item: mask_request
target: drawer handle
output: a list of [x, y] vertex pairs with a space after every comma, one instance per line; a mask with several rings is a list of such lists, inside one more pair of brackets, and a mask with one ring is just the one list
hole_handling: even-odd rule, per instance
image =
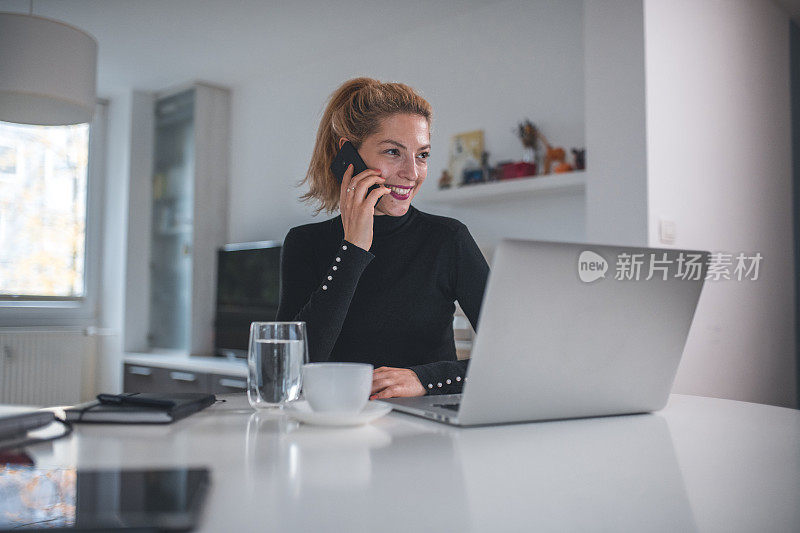
[[219, 384], [224, 387], [240, 389], [245, 390], [247, 389], [247, 385], [246, 381], [227, 378], [222, 378], [219, 380]]
[[150, 368], [138, 366], [129, 366], [129, 374], [137, 375], [142, 376], [148, 376], [152, 375], [152, 369]]
[[182, 372], [170, 372], [170, 378], [177, 381], [190, 382], [196, 382], [196, 375], [192, 373]]

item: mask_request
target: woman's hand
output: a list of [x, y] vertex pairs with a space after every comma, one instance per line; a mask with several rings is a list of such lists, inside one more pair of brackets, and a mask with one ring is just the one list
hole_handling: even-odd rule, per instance
[[417, 376], [415, 372], [409, 369], [386, 367], [381, 367], [373, 370], [373, 380], [370, 400], [397, 397], [406, 397], [421, 396], [425, 395], [426, 391]]
[[[356, 176], [352, 177], [353, 167], [351, 163], [345, 172], [341, 186], [339, 206], [341, 214], [345, 240], [365, 250], [369, 251], [373, 238], [373, 219], [375, 206], [381, 196], [391, 191], [383, 185], [385, 178], [381, 177], [379, 170], [369, 169], [362, 172]], [[368, 188], [376, 184], [382, 185], [365, 197]]]

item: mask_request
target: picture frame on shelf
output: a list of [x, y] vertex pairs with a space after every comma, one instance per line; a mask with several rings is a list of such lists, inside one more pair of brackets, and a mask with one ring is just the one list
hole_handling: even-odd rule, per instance
[[484, 130], [475, 130], [468, 132], [461, 133], [454, 135], [451, 139], [449, 157], [448, 171], [453, 180], [455, 185], [459, 186], [465, 183], [465, 172], [481, 170], [481, 159], [484, 152]]

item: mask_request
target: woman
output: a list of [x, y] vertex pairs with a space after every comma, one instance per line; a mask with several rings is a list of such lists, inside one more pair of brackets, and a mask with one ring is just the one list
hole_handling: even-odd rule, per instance
[[[310, 190], [300, 198], [320, 204], [316, 212], [340, 210], [339, 217], [292, 228], [285, 238], [281, 262], [281, 292], [277, 319], [306, 321], [311, 361], [345, 361], [370, 363], [375, 366], [371, 399], [462, 392], [467, 361], [457, 361], [452, 328], [454, 301], [458, 300], [475, 329], [489, 269], [486, 262], [465, 225], [454, 219], [423, 213], [410, 205], [427, 176], [432, 111], [429, 103], [404, 84], [358, 78], [346, 82], [331, 95], [320, 124], [310, 165], [304, 181]], [[340, 185], [329, 168], [340, 147], [349, 139], [369, 168], [354, 177], [351, 164]], [[364, 197], [370, 185], [380, 186]]]

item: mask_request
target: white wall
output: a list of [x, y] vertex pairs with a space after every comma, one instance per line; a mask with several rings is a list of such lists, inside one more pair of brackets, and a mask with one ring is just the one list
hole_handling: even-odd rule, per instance
[[[292, 187], [306, 172], [318, 124], [327, 96], [344, 80], [359, 75], [406, 82], [421, 91], [434, 107], [433, 147], [428, 178], [418, 198], [420, 208], [461, 218], [488, 249], [499, 236], [581, 239], [585, 231], [583, 197], [568, 197], [552, 202], [519, 202], [475, 208], [446, 208], [425, 204], [425, 188], [435, 188], [442, 170], [447, 164], [449, 140], [454, 133], [483, 128], [491, 161], [521, 159], [522, 147], [514, 132], [517, 122], [529, 116], [542, 129], [552, 143], [566, 147], [584, 146], [582, 2], [574, 0], [560, 2], [508, 0], [462, 11], [453, 4], [453, 15], [434, 24], [410, 26], [398, 38], [370, 40], [359, 46], [336, 46], [316, 60], [279, 71], [261, 71], [234, 92], [232, 115], [232, 155], [229, 234], [231, 241], [282, 239], [292, 226], [312, 221], [310, 209], [297, 202], [301, 190]], [[301, 57], [310, 55], [300, 40], [297, 44]], [[317, 220], [335, 216], [322, 213]]]
[[675, 391], [789, 406], [796, 405], [794, 318], [794, 293], [791, 186], [791, 139], [789, 105], [789, 17], [772, 2], [759, 0], [645, 0], [647, 100], [647, 142], [649, 243], [658, 247], [658, 218], [664, 216], [676, 221], [676, 247], [734, 253], [763, 254], [759, 281], [707, 281], [675, 385]]
[[131, 128], [127, 137], [117, 137], [118, 141], [125, 140], [130, 151], [130, 158], [128, 180], [128, 201], [125, 219], [115, 219], [119, 223], [126, 222], [126, 245], [124, 308], [124, 325], [122, 331], [122, 342], [125, 352], [143, 352], [149, 349], [148, 335], [150, 327], [149, 310], [151, 291], [150, 283], [152, 207], [152, 182], [155, 130], [154, 97], [150, 92], [134, 91], [125, 99], [130, 98]]
[[477, 205], [464, 205], [454, 206], [425, 204], [423, 194], [414, 204], [424, 211], [454, 217], [465, 223], [486, 257], [490, 259], [499, 240], [503, 238], [518, 238], [563, 241], [584, 241], [586, 224], [586, 198], [583, 191], [572, 191], [546, 194], [487, 202]]
[[[101, 325], [115, 330], [123, 325], [128, 181], [133, 172], [131, 138], [134, 90], [154, 91], [201, 78], [233, 89], [229, 241], [281, 239], [291, 226], [313, 220], [290, 185], [304, 175], [325, 97], [344, 79], [359, 74], [404, 81], [418, 87], [435, 107], [434, 147], [427, 189], [434, 186], [445, 163], [451, 134], [483, 127], [493, 161], [520, 157], [521, 149], [512, 127], [526, 115], [539, 124], [553, 143], [567, 148], [588, 145], [587, 197], [568, 195], [467, 208], [429, 208], [463, 219], [486, 248], [502, 236], [656, 244], [657, 219], [664, 214], [677, 221], [677, 246], [733, 251], [760, 251], [765, 257], [761, 282], [711, 285], [704, 294], [677, 383], [678, 391], [790, 405], [794, 399], [793, 319], [788, 170], [788, 18], [767, 0], [585, 0], [487, 0], [434, 2], [407, 0], [400, 11], [391, 0], [351, 0], [349, 10], [325, 1], [281, 3], [247, 0], [234, 4], [205, 0], [36, 0], [34, 12], [68, 21], [93, 33], [100, 43], [98, 92], [110, 101]], [[109, 354], [101, 373], [102, 383], [120, 383], [119, 337], [106, 339]], [[0, 10], [28, 11], [26, 0], [0, 0]], [[352, 37], [349, 12], [359, 12], [358, 40]], [[425, 208], [425, 187], [417, 200]]]
[[133, 97], [131, 92], [123, 91], [109, 96], [107, 140], [106, 176], [104, 194], [102, 248], [102, 277], [100, 295], [100, 307], [99, 325], [108, 334], [101, 337], [101, 343], [96, 385], [99, 392], [122, 392], [122, 366], [125, 289], [125, 266], [127, 254], [127, 226], [129, 183], [131, 156], [130, 138], [133, 125], [132, 117]]
[[[100, 324], [111, 336], [104, 337], [98, 389], [112, 391], [121, 389], [120, 357], [125, 349], [141, 349], [148, 325], [126, 315], [127, 298], [146, 298], [146, 288], [136, 285], [146, 264], [132, 259], [141, 248], [147, 228], [128, 226], [128, 205], [142, 205], [142, 164], [148, 152], [140, 133], [148, 126], [136, 117], [149, 93], [198, 79], [229, 86], [233, 92], [229, 241], [281, 239], [291, 226], [313, 220], [309, 209], [296, 202], [299, 191], [290, 187], [305, 171], [325, 98], [347, 77], [363, 75], [409, 83], [428, 96], [435, 109], [433, 152], [428, 187], [434, 187], [446, 163], [450, 135], [482, 127], [493, 161], [521, 158], [522, 149], [513, 129], [526, 116], [535, 121], [554, 144], [566, 147], [584, 146], [581, 0], [486, 0], [433, 2], [408, 0], [401, 9], [391, 0], [352, 1], [343, 6], [319, 0], [278, 4], [261, 0], [248, 0], [232, 4], [206, 0], [136, 0], [36, 0], [33, 13], [66, 21], [90, 32], [99, 42], [98, 93], [110, 103], [103, 260], [104, 266]], [[503, 235], [581, 240], [585, 223], [582, 196], [563, 195], [552, 199], [461, 209], [426, 206], [429, 210], [462, 218], [486, 247]], [[1, 10], [28, 12], [27, 0], [0, 0]], [[351, 13], [358, 13], [358, 32], [354, 31]]]
[[645, 106], [644, 35], [642, 4], [641, 0], [586, 0], [584, 11], [585, 69], [587, 160], [588, 175], [586, 197], [587, 241], [597, 243], [641, 246], [647, 243], [647, 179]]
[[[293, 2], [243, 0], [233, 3], [210, 0], [36, 0], [33, 13], [63, 20], [94, 34], [99, 43], [98, 94], [108, 98], [125, 91], [156, 91], [198, 79], [230, 87], [233, 94], [229, 241], [282, 239], [291, 226], [312, 220], [311, 210], [296, 202], [299, 191], [290, 186], [304, 175], [325, 98], [344, 80], [357, 74], [402, 81], [417, 87], [434, 104], [435, 126], [428, 187], [434, 187], [446, 162], [451, 134], [483, 128], [492, 162], [521, 158], [522, 148], [513, 131], [517, 122], [527, 117], [537, 123], [553, 144], [567, 148], [584, 146], [582, 0], [406, 0], [401, 4], [388, 0], [352, 0], [342, 3], [308, 0]], [[421, 207], [462, 218], [476, 234], [491, 242], [504, 235], [578, 240], [585, 236], [584, 204], [579, 196], [526, 206], [450, 210], [424, 204], [425, 187], [418, 198]], [[1, 10], [28, 12], [28, 0], [0, 0]], [[110, 136], [111, 144], [128, 141]]]

